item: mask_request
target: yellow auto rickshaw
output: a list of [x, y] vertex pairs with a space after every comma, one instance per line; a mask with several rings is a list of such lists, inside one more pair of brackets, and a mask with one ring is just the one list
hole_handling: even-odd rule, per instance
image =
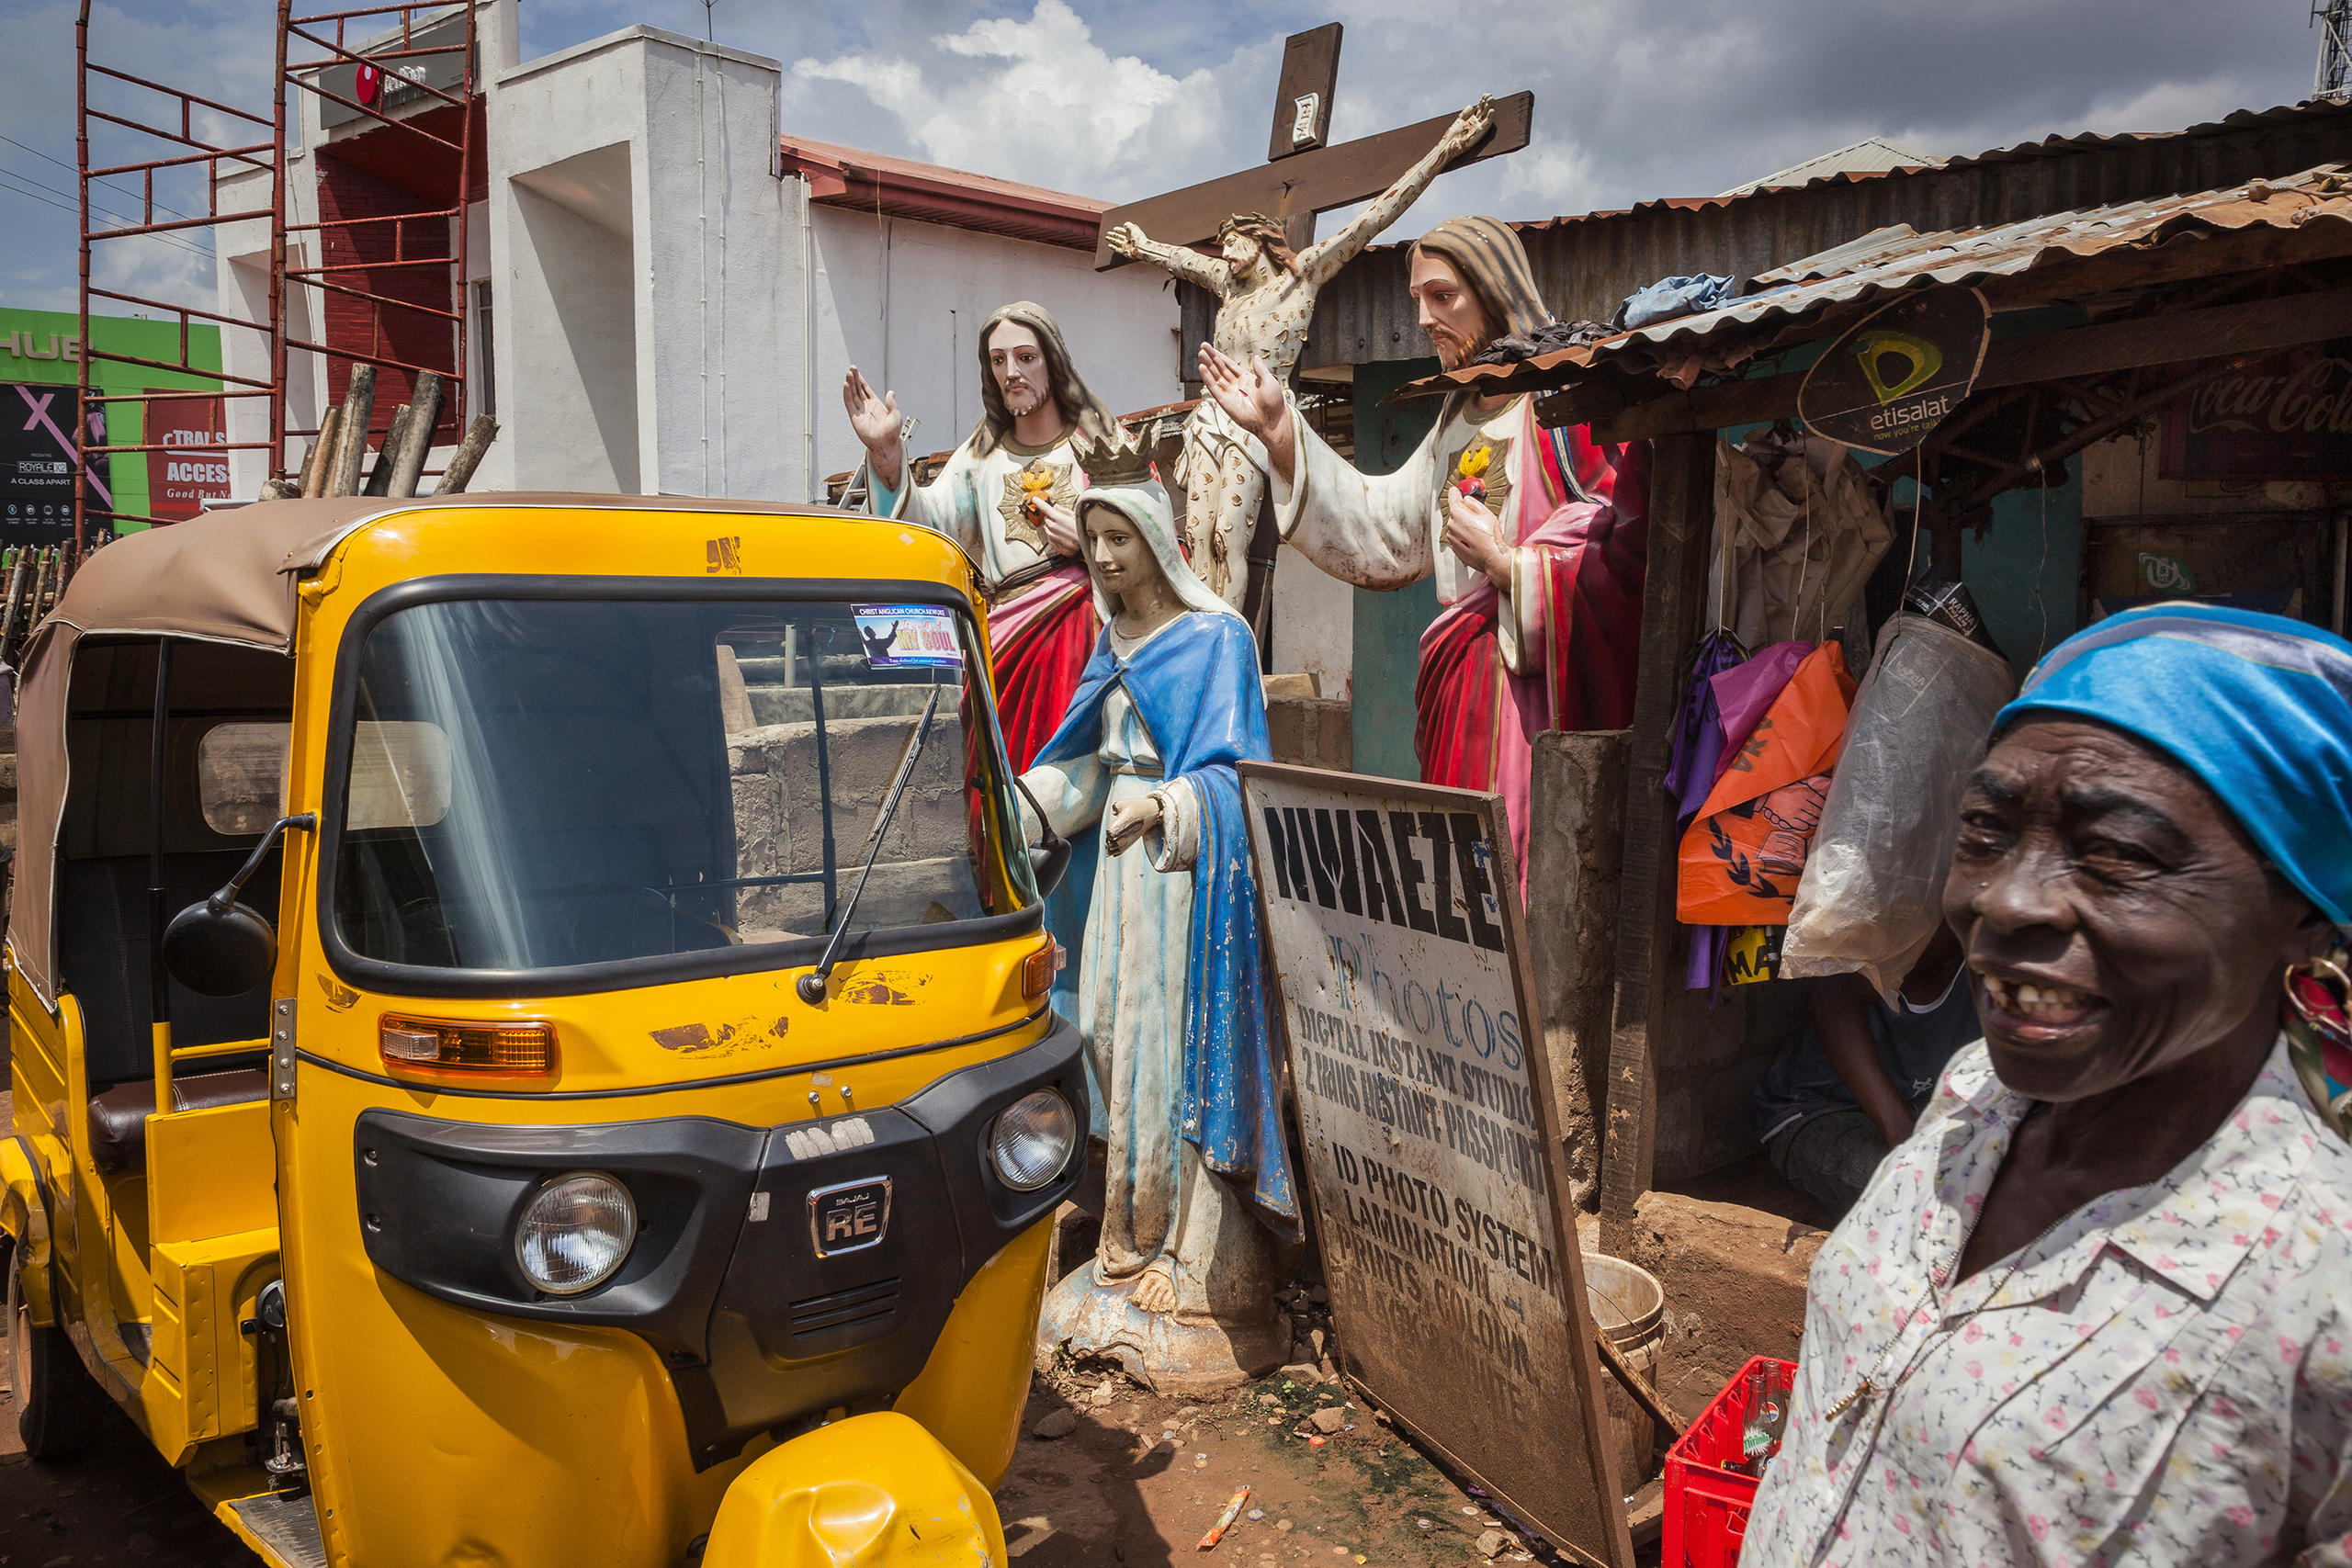
[[0, 1138], [0, 1213], [21, 1434], [38, 1460], [70, 1456], [113, 1400], [230, 1528], [272, 1564], [808, 1564], [1003, 1562], [991, 1488], [1010, 1463], [1026, 1390], [1052, 1212], [1080, 1172], [1088, 1100], [1075, 1032], [1047, 1008], [1056, 954], [1039, 904], [1066, 845], [1027, 847], [992, 705], [974, 570], [950, 542], [892, 522], [743, 503], [517, 495], [271, 502], [129, 537], [92, 556], [28, 648], [19, 686], [20, 847], [7, 946], [15, 1122]]

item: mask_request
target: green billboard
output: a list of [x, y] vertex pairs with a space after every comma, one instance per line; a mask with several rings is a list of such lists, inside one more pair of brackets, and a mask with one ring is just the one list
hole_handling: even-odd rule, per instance
[[[227, 454], [201, 451], [175, 457], [171, 447], [200, 448], [226, 439], [219, 378], [99, 357], [91, 361], [93, 392], [161, 394], [150, 401], [96, 405], [90, 446], [164, 445], [164, 451], [103, 455], [92, 460], [92, 532], [139, 530], [148, 515], [176, 521], [229, 494]], [[0, 545], [56, 544], [72, 539], [74, 425], [83, 349], [76, 314], [0, 307]], [[190, 321], [184, 354], [178, 321], [94, 315], [90, 327], [98, 351], [171, 366], [184, 362], [215, 373], [220, 368], [220, 327]]]

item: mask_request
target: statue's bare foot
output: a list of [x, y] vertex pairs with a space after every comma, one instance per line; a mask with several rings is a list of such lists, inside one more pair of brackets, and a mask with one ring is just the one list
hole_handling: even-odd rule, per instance
[[1175, 1310], [1176, 1295], [1170, 1266], [1163, 1260], [1151, 1265], [1139, 1275], [1128, 1299], [1134, 1306], [1148, 1313], [1164, 1314]]

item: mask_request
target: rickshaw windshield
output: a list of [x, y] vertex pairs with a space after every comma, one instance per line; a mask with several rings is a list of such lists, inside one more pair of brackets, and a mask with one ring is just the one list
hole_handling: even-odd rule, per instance
[[[980, 634], [961, 610], [920, 603], [454, 599], [394, 610], [366, 632], [354, 674], [333, 866], [333, 915], [344, 946], [361, 960], [454, 971], [532, 971], [774, 944], [821, 945], [871, 852], [876, 863], [847, 924], [852, 935], [1011, 915], [1036, 902], [980, 666]], [[884, 800], [910, 751], [906, 783], [875, 851]]]

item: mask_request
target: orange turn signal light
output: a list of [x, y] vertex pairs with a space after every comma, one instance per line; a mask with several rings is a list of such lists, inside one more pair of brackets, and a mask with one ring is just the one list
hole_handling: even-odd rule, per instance
[[1057, 940], [1048, 935], [1046, 943], [1023, 958], [1022, 968], [1022, 989], [1024, 999], [1035, 1000], [1046, 997], [1050, 991], [1054, 975], [1062, 967], [1065, 961], [1064, 951]]
[[507, 1023], [454, 1022], [386, 1014], [379, 1021], [379, 1052], [387, 1067], [397, 1071], [511, 1077], [552, 1075], [558, 1061], [553, 1026], [542, 1021]]

